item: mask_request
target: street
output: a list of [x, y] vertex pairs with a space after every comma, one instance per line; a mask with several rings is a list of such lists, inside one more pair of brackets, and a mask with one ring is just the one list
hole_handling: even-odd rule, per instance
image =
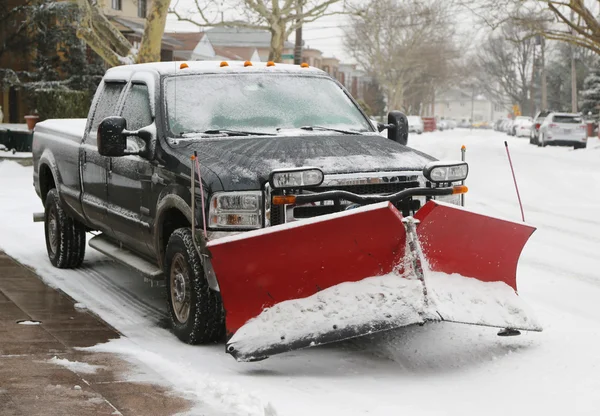
[[343, 343], [287, 353], [256, 363], [238, 363], [225, 353], [224, 345], [192, 346], [181, 343], [166, 328], [165, 288], [149, 286], [141, 277], [88, 247], [83, 268], [65, 271], [52, 267], [47, 257], [42, 223], [32, 223], [32, 213], [44, 210], [32, 186], [32, 168], [0, 159], [0, 250], [36, 271], [49, 286], [62, 290], [120, 332], [124, 336], [87, 349], [95, 353], [114, 353], [143, 370], [145, 381], [162, 385], [196, 404], [189, 414], [216, 415], [414, 415], [597, 414], [600, 404], [600, 356], [597, 351], [600, 336], [600, 234], [600, 140], [591, 137], [586, 150], [531, 146], [526, 138], [515, 138], [489, 130], [456, 129], [410, 136], [408, 145], [443, 160], [460, 160], [460, 147], [465, 144], [470, 171], [467, 181], [466, 208], [486, 214], [517, 221], [522, 220], [504, 143], [508, 143], [524, 208], [525, 220], [538, 229], [523, 250], [518, 269], [519, 294], [535, 313], [545, 330], [541, 333], [524, 333], [519, 337], [497, 338], [496, 329], [445, 323], [406, 328]]

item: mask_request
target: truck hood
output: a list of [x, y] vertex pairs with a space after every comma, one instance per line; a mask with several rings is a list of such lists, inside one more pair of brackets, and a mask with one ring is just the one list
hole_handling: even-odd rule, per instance
[[325, 174], [332, 174], [389, 171], [420, 170], [429, 162], [435, 159], [423, 153], [402, 145], [376, 134], [362, 135], [321, 134], [317, 135], [262, 137], [251, 136], [239, 138], [201, 138], [191, 141], [187, 140], [175, 146], [177, 153], [181, 154], [180, 160], [189, 165], [189, 156], [197, 150], [200, 164], [206, 169], [211, 170], [220, 180], [223, 190], [236, 190], [259, 189], [268, 178], [271, 171], [275, 169], [307, 166], [321, 168]]

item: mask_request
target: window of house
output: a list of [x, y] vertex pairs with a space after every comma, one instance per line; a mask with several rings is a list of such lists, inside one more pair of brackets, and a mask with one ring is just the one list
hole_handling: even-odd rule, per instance
[[102, 120], [112, 115], [116, 115], [116, 111], [121, 93], [125, 85], [124, 83], [118, 83], [112, 82], [105, 84], [94, 113], [90, 132], [89, 133], [86, 142], [95, 145], [96, 143], [97, 131], [98, 127]]
[[122, 8], [122, 0], [112, 0], [112, 9], [117, 10], [121, 10]]
[[145, 18], [147, 14], [147, 0], [138, 0], [138, 17], [143, 18]]

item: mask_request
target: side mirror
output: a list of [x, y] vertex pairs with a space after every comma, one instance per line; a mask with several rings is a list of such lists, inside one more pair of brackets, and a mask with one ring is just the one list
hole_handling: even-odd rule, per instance
[[388, 115], [388, 138], [403, 145], [407, 145], [408, 137], [408, 121], [406, 116], [402, 112], [396, 111], [391, 111]]
[[126, 127], [126, 120], [122, 117], [112, 116], [104, 119], [98, 127], [97, 136], [97, 146], [100, 155], [110, 157], [117, 157], [124, 156], [126, 153], [127, 144]]

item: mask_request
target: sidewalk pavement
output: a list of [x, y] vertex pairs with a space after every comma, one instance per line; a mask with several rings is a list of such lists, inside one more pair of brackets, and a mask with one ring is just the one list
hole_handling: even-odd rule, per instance
[[131, 368], [130, 364], [111, 354], [80, 351], [76, 347], [88, 347], [119, 337], [119, 333], [90, 312], [76, 309], [73, 300], [64, 294], [45, 285], [32, 271], [18, 263], [0, 251], [0, 416], [67, 415], [79, 416], [96, 415], [171, 415], [186, 412], [192, 406], [188, 401], [156, 385], [130, 382], [124, 377]]

